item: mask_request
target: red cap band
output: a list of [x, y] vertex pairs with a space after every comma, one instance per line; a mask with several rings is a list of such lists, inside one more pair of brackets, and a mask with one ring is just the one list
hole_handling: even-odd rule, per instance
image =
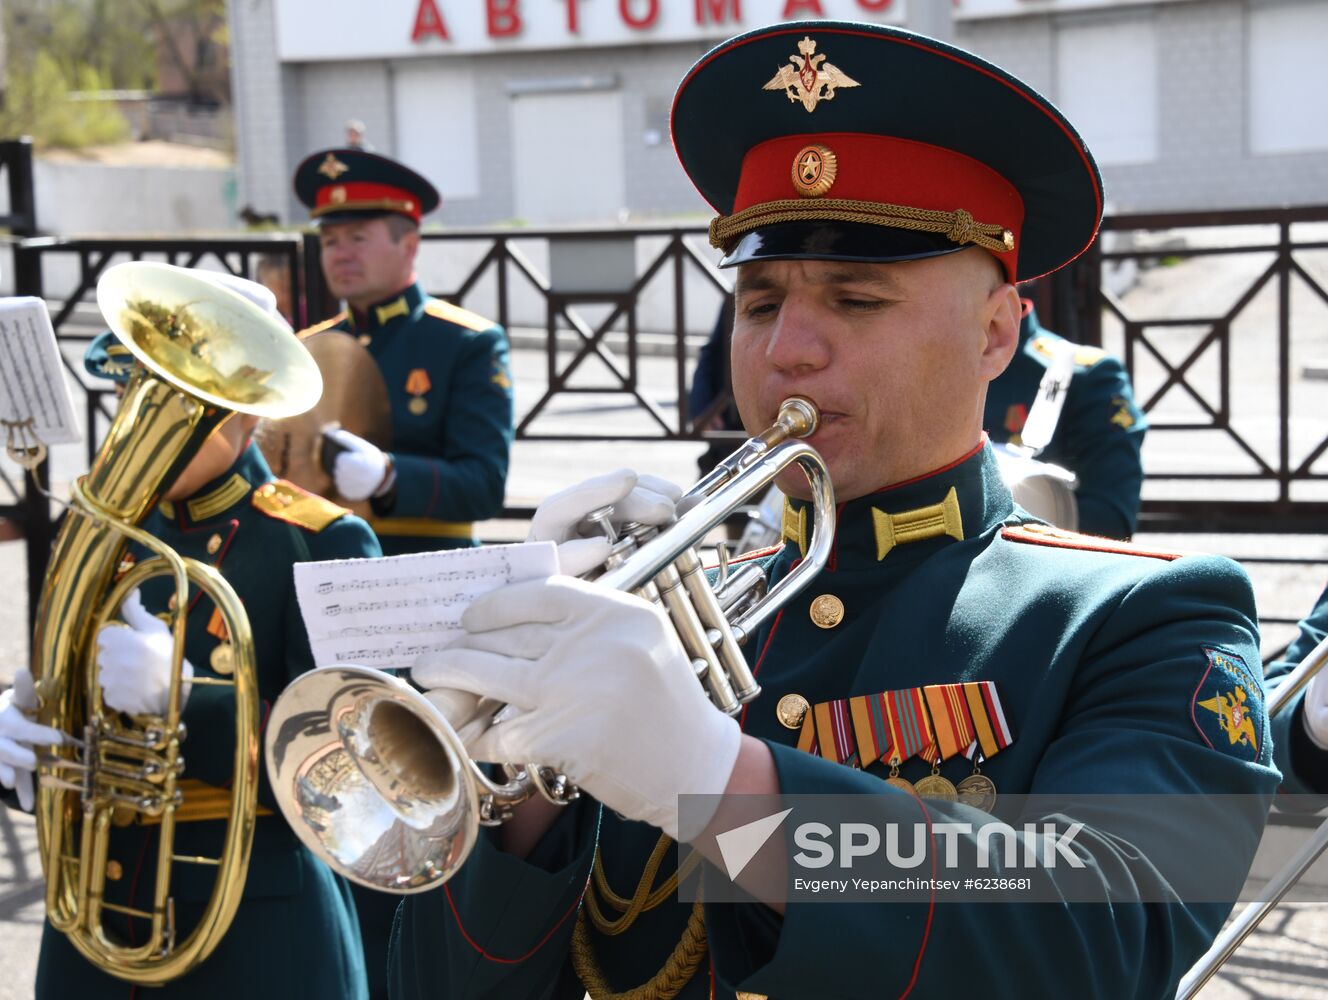
[[[994, 254], [1013, 283], [1025, 206], [1016, 189], [993, 169], [962, 153], [918, 141], [863, 133], [813, 133], [775, 138], [752, 147], [744, 157], [732, 214], [776, 200], [799, 199], [806, 213], [814, 218], [818, 199], [862, 201], [942, 212], [967, 211], [978, 223], [1002, 226], [1014, 236], [1013, 250]], [[795, 158], [807, 146], [820, 146], [834, 154], [834, 177], [817, 197], [808, 197], [794, 182]]]
[[315, 205], [310, 214], [315, 217], [335, 212], [372, 211], [376, 210], [394, 212], [408, 216], [418, 223], [421, 218], [421, 205], [413, 194], [401, 188], [374, 182], [355, 181], [324, 185], [317, 192]]

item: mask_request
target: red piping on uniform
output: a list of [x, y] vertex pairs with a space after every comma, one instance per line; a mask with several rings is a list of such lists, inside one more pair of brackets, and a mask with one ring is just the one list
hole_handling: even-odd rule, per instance
[[516, 958], [502, 958], [492, 955], [471, 938], [465, 929], [450, 891], [450, 886], [445, 883], [443, 887], [449, 905], [463, 939], [484, 959], [499, 964], [520, 964], [529, 958], [542, 948], [554, 934], [579, 907], [589, 884], [589, 879], [571, 906], [538, 943], [526, 953]]
[[[900, 995], [899, 1000], [904, 1000], [911, 992], [915, 986], [920, 973], [921, 962], [927, 946], [935, 909], [936, 855], [933, 849], [932, 854], [931, 877], [931, 889], [929, 897], [928, 910], [921, 941], [910, 979], [904, 990]], [[922, 810], [927, 824], [929, 843], [931, 839], [932, 824], [930, 814], [920, 796], [917, 800], [919, 806]]]
[[[757, 675], [782, 619], [785, 609], [781, 609], [777, 614], [771, 627], [770, 632], [753, 668], [753, 678]], [[745, 730], [745, 721], [750, 702], [743, 706], [739, 719], [740, 729]], [[802, 560], [796, 560], [790, 570], [797, 565]]]
[[983, 431], [977, 444], [967, 452], [949, 464], [904, 481], [887, 485], [875, 491], [872, 495], [893, 490], [917, 483], [952, 470], [967, 461], [981, 451], [988, 439], [987, 433]]

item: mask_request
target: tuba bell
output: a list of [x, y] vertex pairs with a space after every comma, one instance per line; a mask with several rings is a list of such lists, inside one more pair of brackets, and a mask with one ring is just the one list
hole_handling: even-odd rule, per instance
[[[510, 817], [513, 807], [537, 794], [561, 806], [578, 795], [566, 777], [538, 765], [506, 766], [508, 782], [496, 785], [470, 757], [444, 714], [404, 681], [370, 668], [334, 664], [308, 672], [290, 683], [272, 707], [266, 730], [267, 769], [274, 797], [293, 830], [310, 850], [343, 876], [368, 888], [401, 894], [423, 892], [446, 882], [467, 859], [482, 825], [496, 825]], [[829, 473], [819, 454], [802, 439], [814, 433], [819, 414], [811, 402], [796, 397], [783, 403], [776, 423], [737, 449], [685, 495], [693, 501], [671, 526], [626, 525], [619, 534], [610, 526], [610, 508], [592, 512], [588, 519], [610, 537], [611, 555], [594, 582], [636, 594], [665, 608], [698, 677], [716, 708], [734, 715], [761, 691], [738, 647], [807, 584], [825, 564], [832, 546], [835, 503]], [[796, 464], [808, 478], [817, 526], [804, 558], [771, 589], [762, 566], [747, 562], [731, 572], [723, 557], [714, 583], [704, 573], [696, 548], [712, 529]]]
[[[110, 975], [138, 984], [159, 985], [188, 972], [209, 955], [228, 929], [243, 892], [256, 814], [259, 708], [253, 644], [247, 616], [234, 591], [214, 568], [181, 556], [137, 526], [213, 431], [235, 411], [279, 418], [312, 407], [321, 390], [317, 369], [292, 333], [243, 296], [182, 268], [136, 261], [108, 269], [97, 284], [97, 302], [109, 326], [144, 367], [130, 378], [123, 400], [87, 475], [72, 486], [68, 514], [56, 540], [36, 616], [32, 668], [41, 722], [68, 735], [39, 765], [36, 822], [45, 880], [47, 917], [84, 957]], [[177, 811], [186, 805], [182, 791], [181, 669], [189, 582], [213, 599], [232, 638], [236, 666], [231, 679], [195, 678], [193, 682], [233, 686], [236, 710], [234, 774], [225, 846], [219, 858], [176, 858], [172, 848]], [[175, 593], [173, 671], [166, 714], [125, 716], [104, 706], [96, 666], [95, 636], [116, 614], [124, 597], [148, 578], [172, 577]], [[139, 818], [161, 824], [157, 855], [145, 868], [156, 875], [150, 910], [129, 910], [104, 901], [110, 828]], [[217, 877], [202, 919], [186, 936], [177, 933], [170, 890], [173, 863], [214, 866]], [[102, 922], [110, 911], [149, 921], [148, 939], [132, 945], [119, 940]], [[155, 553], [112, 583], [121, 555], [131, 540]]]

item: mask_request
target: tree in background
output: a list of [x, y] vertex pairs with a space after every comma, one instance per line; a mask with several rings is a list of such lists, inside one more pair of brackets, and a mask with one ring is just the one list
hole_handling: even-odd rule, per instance
[[209, 104], [225, 100], [225, 76], [218, 92], [215, 50], [226, 45], [225, 0], [0, 0], [3, 22], [0, 36], [6, 49], [3, 105], [0, 109], [0, 136], [30, 134], [38, 146], [74, 147], [119, 141], [129, 137], [129, 126], [112, 101], [92, 97], [103, 90], [159, 91], [159, 64], [167, 64], [176, 96]]

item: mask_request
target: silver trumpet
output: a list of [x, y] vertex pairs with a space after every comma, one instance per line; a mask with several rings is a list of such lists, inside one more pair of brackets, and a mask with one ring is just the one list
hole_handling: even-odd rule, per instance
[[[537, 764], [504, 765], [506, 781], [498, 785], [467, 755], [461, 739], [440, 711], [409, 684], [375, 669], [340, 664], [316, 669], [294, 680], [273, 705], [266, 732], [267, 768], [275, 799], [294, 831], [314, 853], [346, 878], [372, 889], [407, 895], [438, 887], [458, 870], [474, 847], [480, 825], [497, 825], [511, 816], [514, 806], [537, 795], [561, 806], [579, 794], [567, 778]], [[776, 423], [744, 444], [687, 492], [675, 522], [661, 527], [632, 524], [613, 529], [611, 507], [595, 511], [586, 520], [611, 539], [611, 555], [594, 579], [597, 584], [637, 594], [664, 607], [713, 704], [732, 715], [761, 691], [739, 647], [820, 571], [832, 546], [835, 503], [829, 473], [819, 454], [803, 440], [815, 431], [820, 415], [812, 402], [796, 397], [783, 402]], [[703, 570], [696, 550], [708, 533], [769, 486], [781, 472], [796, 462], [808, 479], [817, 527], [805, 557], [772, 588], [762, 567], [748, 562], [730, 570], [723, 551], [713, 583]]]

